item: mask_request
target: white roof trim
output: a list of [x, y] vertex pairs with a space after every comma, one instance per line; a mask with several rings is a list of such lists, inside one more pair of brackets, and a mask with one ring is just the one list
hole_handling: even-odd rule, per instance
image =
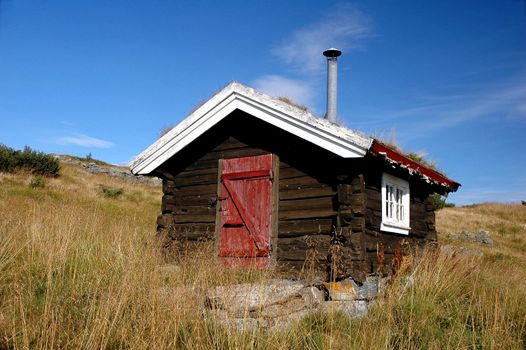
[[372, 144], [372, 139], [361, 135], [346, 128], [338, 126], [324, 119], [319, 118], [299, 108], [269, 96], [236, 82], [232, 82], [198, 108], [171, 130], [140, 154], [132, 161], [130, 166], [132, 173], [144, 175], [149, 174], [170, 158], [234, 111], [238, 109], [312, 143], [344, 158], [354, 158], [363, 157]]

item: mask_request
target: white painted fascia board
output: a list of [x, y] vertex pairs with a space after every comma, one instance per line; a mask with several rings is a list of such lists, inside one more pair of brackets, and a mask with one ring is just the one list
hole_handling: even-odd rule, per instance
[[279, 128], [289, 132], [305, 140], [315, 144], [323, 148], [344, 158], [352, 158], [363, 157], [369, 148], [356, 143], [350, 142], [335, 135], [330, 131], [317, 127], [286, 114], [272, 109], [265, 105], [253, 102], [252, 100], [241, 97], [237, 100], [244, 103], [239, 105], [239, 109], [247, 113]]
[[349, 130], [313, 116], [309, 113], [238, 83], [234, 81], [201, 106], [188, 117], [135, 158], [130, 165], [133, 174], [149, 174], [167, 160], [234, 111], [238, 109], [304, 139], [345, 158], [363, 157], [372, 144], [372, 139], [360, 135]]

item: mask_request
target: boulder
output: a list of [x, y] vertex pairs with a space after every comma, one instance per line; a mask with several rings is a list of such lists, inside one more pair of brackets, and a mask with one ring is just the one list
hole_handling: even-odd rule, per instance
[[489, 246], [493, 246], [493, 240], [491, 239], [491, 235], [488, 231], [483, 230], [476, 232], [463, 231], [456, 233], [450, 233], [446, 236], [451, 240], [467, 240]]
[[298, 294], [300, 295], [306, 305], [312, 307], [320, 304], [326, 300], [326, 297], [324, 291], [314, 286], [308, 286], [299, 290]]
[[362, 317], [366, 315], [368, 311], [368, 302], [364, 300], [356, 300], [352, 301], [328, 301], [322, 304], [320, 310], [323, 312], [333, 313], [334, 312], [341, 312], [347, 315], [351, 318], [357, 318]]
[[369, 300], [374, 299], [378, 292], [378, 285], [385, 281], [372, 277], [368, 277], [363, 285], [359, 285], [351, 279], [336, 283], [319, 286], [305, 285], [301, 282], [297, 281], [275, 279], [259, 284], [242, 284], [212, 288], [206, 292], [206, 315], [210, 315], [224, 327], [241, 331], [253, 331], [256, 327], [267, 329], [271, 331], [282, 329], [299, 321], [312, 312], [341, 312], [353, 318], [363, 316], [367, 313]]
[[234, 314], [246, 314], [252, 311], [256, 311], [260, 310], [264, 307], [274, 304], [284, 304], [290, 299], [299, 295], [299, 291], [305, 286], [301, 282], [275, 279], [263, 284], [242, 284], [227, 286], [221, 286], [209, 290], [206, 296], [207, 303], [210, 307], [224, 309]]
[[375, 299], [378, 294], [380, 285], [386, 284], [376, 276], [367, 276], [365, 281], [361, 286], [351, 278], [338, 282], [328, 282], [324, 284], [328, 291], [330, 300], [337, 301], [369, 300]]

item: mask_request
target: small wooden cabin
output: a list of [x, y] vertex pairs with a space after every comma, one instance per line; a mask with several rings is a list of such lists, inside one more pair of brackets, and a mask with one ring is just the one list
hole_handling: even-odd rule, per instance
[[322, 277], [332, 272], [334, 278], [352, 277], [362, 282], [366, 275], [377, 271], [379, 262], [388, 267], [401, 243], [414, 247], [436, 241], [435, 208], [430, 196], [434, 193], [444, 194], [456, 190], [460, 185], [436, 171], [416, 162], [378, 141], [314, 116], [306, 111], [258, 92], [234, 81], [220, 91], [132, 161], [131, 169], [134, 174], [158, 176], [163, 179], [162, 209], [157, 221], [158, 232], [168, 240], [215, 240], [218, 260], [227, 265], [265, 268], [276, 265], [294, 275], [309, 260]]

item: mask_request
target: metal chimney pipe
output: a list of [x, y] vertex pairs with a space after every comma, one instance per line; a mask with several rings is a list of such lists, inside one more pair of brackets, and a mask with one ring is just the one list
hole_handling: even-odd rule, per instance
[[323, 52], [323, 56], [327, 57], [327, 105], [326, 114], [325, 118], [331, 122], [336, 123], [337, 111], [337, 57], [341, 55], [341, 51], [335, 48], [329, 48]]

